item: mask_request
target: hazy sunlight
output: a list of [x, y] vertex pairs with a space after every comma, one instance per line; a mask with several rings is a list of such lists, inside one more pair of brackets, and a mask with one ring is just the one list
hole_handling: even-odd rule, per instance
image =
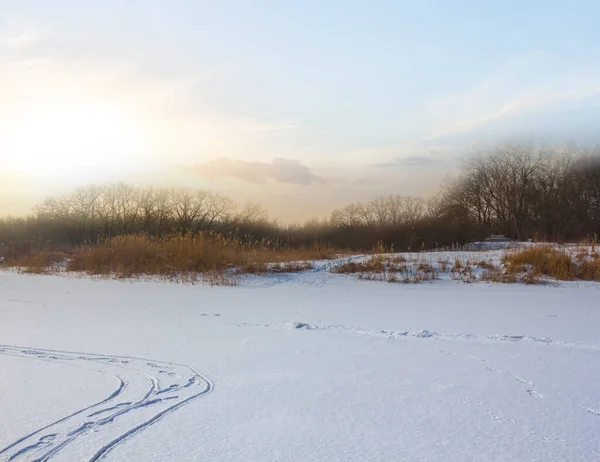
[[124, 166], [132, 162], [134, 156], [140, 149], [140, 138], [132, 123], [120, 111], [91, 106], [89, 107], [47, 107], [26, 112], [16, 119], [12, 140], [9, 144], [9, 158], [14, 169], [40, 175], [53, 175], [82, 167], [108, 169]]

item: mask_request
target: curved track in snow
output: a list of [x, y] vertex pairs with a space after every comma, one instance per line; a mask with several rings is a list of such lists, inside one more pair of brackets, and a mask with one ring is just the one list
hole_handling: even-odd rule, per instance
[[103, 459], [110, 451], [133, 435], [143, 430], [168, 414], [187, 404], [192, 400], [208, 393], [213, 389], [212, 383], [193, 369], [182, 365], [138, 358], [29, 348], [0, 345], [0, 354], [36, 360], [66, 364], [93, 370], [113, 377], [115, 381], [115, 387], [104, 399], [35, 430], [0, 448], [0, 461], [21, 461], [80, 460], [97, 461]]

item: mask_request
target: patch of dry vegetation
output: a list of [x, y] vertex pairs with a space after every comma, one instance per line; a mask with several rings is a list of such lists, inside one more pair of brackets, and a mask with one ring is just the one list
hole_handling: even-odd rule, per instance
[[519, 282], [518, 278], [513, 274], [505, 273], [501, 267], [496, 267], [492, 269], [487, 269], [482, 272], [480, 278], [481, 281], [497, 283], [515, 283]]
[[456, 265], [450, 270], [450, 277], [451, 279], [468, 283], [476, 282], [478, 280], [476, 275], [472, 267], [468, 265], [466, 266], [461, 266], [457, 268]]
[[[1, 267], [15, 268], [23, 273], [36, 274], [48, 274], [62, 272], [76, 272], [90, 275], [120, 279], [154, 277], [161, 279], [188, 282], [200, 281], [213, 285], [234, 285], [243, 274], [295, 273], [313, 269], [315, 260], [333, 259], [348, 252], [324, 246], [316, 246], [312, 248], [296, 247], [283, 242], [267, 240], [255, 241], [229, 237], [216, 233], [191, 233], [184, 235], [174, 234], [158, 238], [143, 234], [121, 236], [102, 241], [95, 245], [82, 246], [71, 253], [45, 250], [34, 252], [0, 262]], [[385, 281], [391, 283], [415, 283], [434, 280], [442, 273], [453, 280], [469, 283], [478, 281], [537, 284], [553, 280], [568, 281], [579, 280], [600, 282], [600, 259], [595, 238], [592, 242], [574, 246], [563, 246], [538, 244], [507, 251], [501, 261], [487, 261], [481, 257], [439, 256], [435, 262], [426, 260], [421, 253], [410, 256], [388, 253], [391, 249], [378, 245], [373, 250], [374, 255], [356, 260], [349, 260], [334, 267], [331, 271], [340, 274], [352, 274], [363, 280]]]
[[529, 278], [533, 280], [543, 276], [559, 280], [575, 280], [576, 266], [570, 255], [563, 251], [551, 247], [551, 246], [538, 245], [506, 254], [503, 260], [505, 272], [509, 274], [521, 275], [525, 280]]
[[341, 264], [332, 269], [332, 272], [342, 274], [374, 273], [383, 273], [386, 269], [386, 262], [382, 256], [374, 256], [364, 260], [358, 261], [349, 261]]
[[[61, 268], [67, 271], [78, 272], [96, 276], [105, 276], [119, 279], [149, 277], [158, 277], [164, 279], [192, 282], [200, 279], [209, 284], [227, 285], [236, 283], [236, 277], [242, 274], [256, 274], [298, 272], [312, 269], [314, 260], [331, 259], [343, 252], [328, 247], [296, 248], [272, 241], [245, 242], [215, 233], [198, 233], [200, 234], [173, 235], [157, 238], [142, 234], [121, 236], [105, 240], [95, 245], [82, 247], [67, 258], [65, 254], [43, 252], [32, 256], [4, 262], [4, 266], [18, 268], [21, 272], [45, 274], [56, 272]], [[62, 267], [57, 267], [57, 263], [65, 263]]]
[[600, 256], [596, 250], [595, 240], [591, 246], [585, 243], [576, 247], [541, 244], [509, 250], [505, 254], [500, 262], [456, 258], [452, 266], [448, 257], [437, 259], [442, 273], [446, 273], [451, 279], [468, 283], [480, 281], [503, 283], [514, 283], [539, 284], [553, 281], [570, 281], [579, 280], [600, 282]]
[[405, 257], [400, 255], [375, 255], [359, 261], [348, 261], [336, 267], [331, 271], [340, 274], [356, 274], [360, 280], [385, 281], [391, 283], [415, 283], [434, 280], [438, 278], [438, 271], [429, 264], [425, 262], [416, 260], [409, 260]]
[[70, 255], [64, 252], [52, 251], [41, 251], [38, 253], [33, 253], [22, 255], [16, 258], [3, 261], [0, 266], [5, 267], [17, 268], [22, 272], [28, 274], [49, 274], [60, 270], [61, 267], [67, 260]]
[[559, 249], [548, 245], [538, 245], [508, 253], [503, 259], [504, 269], [504, 275], [511, 283], [514, 279], [533, 284], [542, 282], [543, 278], [564, 281], [580, 280], [600, 282], [600, 258], [593, 247], [590, 251], [586, 248], [575, 253], [563, 248]]
[[276, 263], [270, 263], [263, 261], [248, 261], [238, 268], [239, 272], [245, 274], [257, 274], [280, 273], [295, 273], [314, 269], [314, 263], [311, 261], [295, 261]]
[[438, 261], [437, 261], [440, 266], [441, 272], [445, 273], [447, 271], [449, 262], [450, 261], [448, 257], [443, 257], [445, 258], [439, 258]]

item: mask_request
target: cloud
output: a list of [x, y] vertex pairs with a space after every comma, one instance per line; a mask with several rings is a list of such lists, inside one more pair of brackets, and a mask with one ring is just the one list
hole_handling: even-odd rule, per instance
[[[556, 106], [563, 106], [573, 103], [581, 103], [600, 94], [600, 86], [597, 82], [600, 68], [590, 73], [572, 73], [556, 78], [545, 78], [531, 81], [521, 82], [519, 76], [529, 69], [521, 65], [521, 68], [508, 70], [465, 91], [446, 95], [432, 100], [427, 104], [426, 113], [438, 121], [432, 124], [434, 128], [422, 141], [444, 140], [451, 136], [470, 133], [476, 129], [501, 121], [528, 115], [530, 120], [534, 119], [533, 112], [547, 111]], [[439, 118], [433, 114], [440, 114]]]
[[431, 164], [434, 160], [433, 156], [416, 155], [403, 158], [396, 158], [391, 161], [379, 163], [372, 166], [376, 167], [402, 167], [419, 166], [423, 166]]
[[269, 179], [280, 183], [284, 183], [302, 185], [309, 185], [315, 183], [325, 183], [324, 179], [313, 174], [309, 168], [301, 164], [298, 160], [279, 158], [274, 158], [271, 163], [263, 162], [256, 162], [237, 160], [224, 157], [204, 163], [191, 166], [181, 166], [178, 168], [198, 174], [206, 178], [225, 177], [234, 178], [251, 183], [258, 184], [264, 183]]
[[369, 165], [370, 167], [381, 168], [402, 168], [407, 169], [425, 167], [428, 169], [448, 168], [453, 168], [460, 157], [464, 154], [466, 147], [457, 145], [447, 145], [435, 144], [430, 146], [422, 145], [414, 145], [402, 147], [398, 147], [394, 153], [385, 157], [381, 157]]

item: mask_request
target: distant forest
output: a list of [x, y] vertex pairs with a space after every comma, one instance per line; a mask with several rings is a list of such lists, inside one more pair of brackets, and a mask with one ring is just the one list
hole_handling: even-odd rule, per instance
[[236, 236], [242, 239], [284, 242], [289, 246], [306, 247], [322, 245], [359, 250], [372, 248], [378, 243], [399, 250], [429, 249], [480, 240], [494, 233], [520, 240], [578, 241], [600, 234], [600, 149], [525, 148], [516, 146], [507, 146], [466, 160], [459, 175], [446, 181], [434, 198], [411, 197], [395, 194], [377, 197], [369, 201], [350, 204], [333, 212], [325, 220], [311, 220], [301, 225], [280, 225], [270, 220], [265, 210], [258, 204], [248, 204], [240, 208], [228, 197], [206, 190], [137, 188], [123, 183], [80, 188], [65, 196], [50, 197], [37, 207], [33, 215], [23, 218], [7, 218], [0, 220], [0, 256], [10, 256], [47, 249], [57, 249], [95, 243], [114, 236], [141, 233], [156, 236], [177, 233], [213, 232]]

